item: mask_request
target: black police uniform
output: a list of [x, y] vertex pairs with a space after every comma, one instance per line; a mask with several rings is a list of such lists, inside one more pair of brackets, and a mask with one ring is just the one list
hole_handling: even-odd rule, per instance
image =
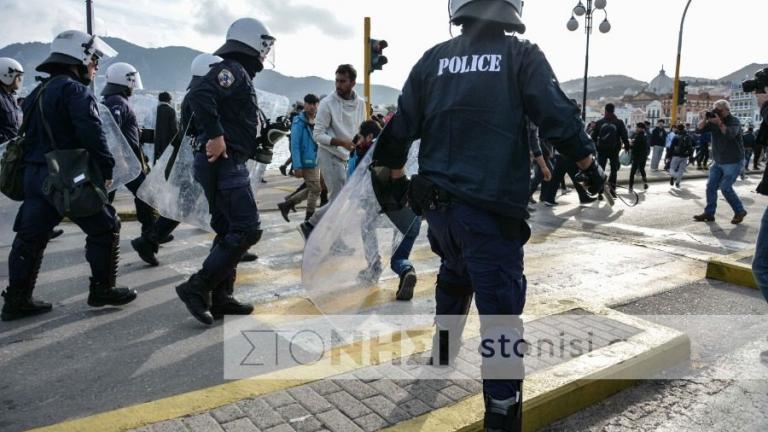
[[[210, 317], [199, 317], [180, 290], [189, 289], [195, 301], [203, 300], [207, 303], [207, 292], [213, 291], [211, 312], [214, 316], [221, 311], [221, 303], [232, 301], [231, 294], [236, 274], [236, 266], [248, 249], [260, 240], [262, 233], [258, 211], [251, 186], [246, 162], [254, 155], [257, 140], [266, 124], [258, 105], [252, 78], [241, 64], [234, 60], [226, 59], [222, 62], [212, 67], [208, 74], [193, 84], [187, 96], [197, 130], [194, 170], [194, 177], [203, 187], [210, 207], [212, 228], [217, 233], [212, 248], [200, 271], [192, 276], [187, 285], [180, 286], [177, 291], [195, 317], [204, 322], [209, 322]], [[209, 163], [205, 151], [207, 140], [224, 135], [227, 158], [222, 155], [215, 163]]]
[[[40, 267], [51, 230], [62, 221], [62, 217], [43, 195], [42, 187], [48, 173], [45, 157], [52, 147], [42, 121], [43, 116], [34, 100], [42, 88], [40, 84], [24, 102], [24, 115], [29, 117], [26, 135], [24, 158], [25, 166], [23, 183], [25, 199], [22, 203], [14, 224], [15, 237], [9, 257], [9, 286], [5, 296], [6, 300], [3, 310], [3, 319], [13, 319], [30, 314], [27, 309]], [[111, 178], [115, 162], [106, 142], [95, 98], [88, 87], [70, 75], [55, 75], [41, 96], [44, 115], [59, 149], [87, 149], [90, 157], [105, 179]], [[72, 219], [86, 234], [86, 258], [91, 268], [92, 275], [88, 303], [92, 306], [115, 305], [128, 303], [137, 297], [135, 291], [124, 289], [114, 290], [118, 267], [120, 222], [113, 207], [106, 204], [101, 211], [89, 217]]]
[[[459, 335], [450, 334], [449, 354], [455, 355], [464, 316], [468, 311], [473, 293], [481, 318], [481, 332], [484, 340], [495, 340], [501, 335], [514, 341], [522, 339], [522, 321], [517, 317], [523, 312], [527, 285], [523, 270], [523, 247], [530, 235], [527, 207], [530, 192], [529, 163], [526, 117], [540, 128], [542, 137], [553, 144], [557, 150], [577, 161], [595, 153], [594, 145], [586, 133], [577, 108], [562, 91], [546, 58], [536, 45], [506, 35], [500, 30], [458, 36], [427, 51], [412, 70], [400, 97], [398, 111], [382, 134], [373, 157], [376, 164], [391, 168], [404, 167], [411, 141], [420, 137], [419, 175], [411, 181], [412, 198], [427, 196], [427, 200], [415, 204], [423, 208], [429, 227], [428, 235], [432, 248], [442, 259], [436, 290], [437, 330], [459, 327]], [[521, 396], [522, 353], [516, 353], [509, 358], [484, 358], [482, 367], [485, 395], [500, 401]], [[436, 337], [437, 345], [444, 349], [445, 337]], [[488, 318], [493, 315], [506, 317], [501, 320]], [[454, 319], [442, 319], [453, 314]]]
[[[140, 140], [140, 131], [136, 116], [124, 93], [128, 88], [108, 84], [107, 89], [112, 88], [115, 93], [105, 91], [103, 103], [108, 108], [132, 150], [141, 164], [142, 172], [133, 180], [124, 186], [133, 194], [137, 219], [141, 225], [142, 234], [148, 232], [155, 222], [155, 215], [152, 207], [140, 200], [136, 195], [140, 187], [145, 180], [149, 169], [147, 158], [141, 147]], [[115, 191], [109, 194], [110, 201], [114, 201]]]
[[17, 137], [21, 124], [21, 111], [16, 102], [15, 94], [6, 92], [6, 91], [0, 88], [0, 143], [3, 143]]

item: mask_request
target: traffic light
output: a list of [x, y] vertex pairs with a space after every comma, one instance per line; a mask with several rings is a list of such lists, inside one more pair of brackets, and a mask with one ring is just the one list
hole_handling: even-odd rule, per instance
[[687, 86], [687, 82], [685, 81], [679, 81], [678, 88], [678, 98], [677, 103], [681, 106], [685, 104], [687, 100], [687, 92], [686, 88]]
[[384, 40], [380, 40], [370, 39], [370, 53], [371, 63], [370, 68], [371, 72], [377, 70], [381, 70], [384, 65], [388, 63], [388, 59], [383, 54], [383, 50], [388, 47], [388, 43]]

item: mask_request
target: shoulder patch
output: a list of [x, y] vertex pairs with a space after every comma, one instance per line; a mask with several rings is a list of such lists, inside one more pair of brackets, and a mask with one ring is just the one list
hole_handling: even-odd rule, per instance
[[228, 69], [224, 68], [219, 72], [218, 77], [217, 76], [219, 85], [223, 88], [228, 88], [232, 86], [235, 82], [235, 78], [233, 74]]

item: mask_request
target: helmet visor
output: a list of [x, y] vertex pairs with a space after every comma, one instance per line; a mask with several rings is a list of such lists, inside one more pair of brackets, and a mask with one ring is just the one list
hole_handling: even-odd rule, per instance
[[97, 36], [93, 36], [89, 42], [84, 45], [85, 50], [88, 55], [88, 59], [94, 56], [98, 58], [103, 58], [107, 57], [112, 58], [117, 56], [118, 52], [103, 40]]
[[127, 74], [127, 80], [130, 85], [131, 88], [135, 90], [140, 90], [144, 89], [140, 73], [138, 71]]

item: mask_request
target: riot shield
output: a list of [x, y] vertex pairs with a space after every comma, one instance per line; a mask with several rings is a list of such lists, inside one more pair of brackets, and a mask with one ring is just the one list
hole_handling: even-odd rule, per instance
[[[390, 259], [406, 234], [415, 239], [422, 221], [408, 208], [393, 213], [382, 214], [371, 183], [371, 174], [368, 169], [374, 150], [373, 146], [361, 161], [343, 189], [309, 237], [305, 247], [302, 266], [302, 282], [309, 298], [321, 312], [328, 315], [358, 313], [370, 308], [373, 301], [380, 296], [389, 296], [394, 299], [400, 276], [389, 270]], [[416, 159], [419, 150], [416, 144], [409, 154], [408, 172], [418, 171]]]
[[113, 182], [112, 187], [107, 192], [111, 192], [128, 183], [140, 175], [142, 168], [141, 164], [122, 133], [108, 108], [104, 104], [99, 104], [99, 113], [108, 146], [115, 160], [115, 166], [113, 170]]

